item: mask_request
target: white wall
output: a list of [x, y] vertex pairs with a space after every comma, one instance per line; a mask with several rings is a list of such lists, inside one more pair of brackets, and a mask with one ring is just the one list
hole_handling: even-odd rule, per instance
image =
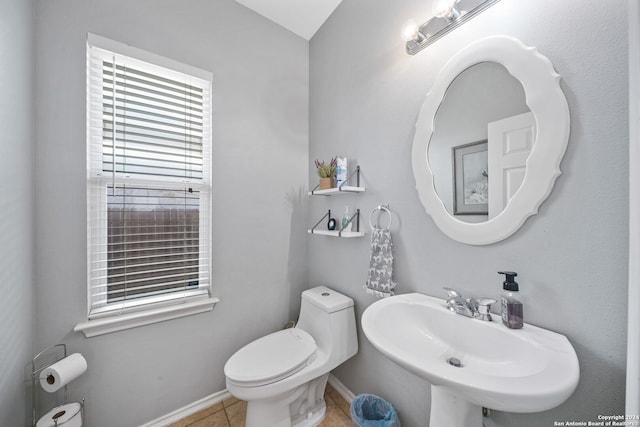
[[[308, 42], [230, 0], [140, 0], [133, 2], [126, 0], [40, 0], [36, 2], [36, 281], [37, 337], [38, 349], [60, 341], [87, 357], [88, 372], [68, 387], [72, 398], [87, 397], [88, 425], [110, 427], [129, 427], [143, 423], [225, 388], [223, 365], [233, 352], [256, 337], [279, 328], [298, 310], [300, 294], [306, 287], [306, 191], [308, 168]], [[213, 72], [213, 293], [222, 299], [212, 312], [88, 339], [71, 329], [86, 318], [85, 75], [85, 43], [87, 31]]]
[[[562, 407], [538, 414], [495, 413], [486, 426], [550, 426], [555, 421], [596, 421], [598, 415], [624, 413], [628, 216], [628, 141], [626, 1], [567, 0], [503, 0], [414, 57], [405, 54], [400, 32], [404, 22], [412, 17], [421, 22], [431, 16], [431, 1], [405, 0], [372, 3], [367, 0], [344, 0], [310, 43], [310, 159], [345, 155], [362, 166], [367, 193], [341, 198], [313, 199], [310, 204], [310, 222], [328, 208], [343, 209], [344, 204], [358, 205], [366, 219], [373, 206], [389, 203], [394, 216], [395, 272], [399, 294], [413, 291], [443, 296], [442, 285], [460, 289], [464, 295], [497, 297], [502, 289], [497, 270], [506, 269], [518, 271], [527, 321], [565, 334], [576, 348], [581, 368], [581, 380], [575, 393]], [[496, 34], [514, 35], [549, 58], [563, 79], [561, 84], [571, 109], [571, 138], [554, 191], [541, 208], [516, 234], [501, 243], [480, 247], [453, 242], [440, 232], [419, 202], [411, 169], [411, 147], [418, 111], [439, 70], [453, 54], [477, 38]], [[359, 354], [334, 372], [355, 394], [367, 392], [383, 395], [398, 407], [403, 427], [424, 427], [428, 421], [429, 384], [388, 361], [361, 336]], [[374, 299], [362, 291], [368, 260], [368, 238], [340, 240], [311, 235], [309, 246], [309, 285], [328, 284], [355, 298], [358, 317]]]
[[0, 325], [0, 411], [0, 426], [19, 426], [31, 423], [30, 364], [34, 348], [33, 269], [33, 102], [33, 3], [29, 0], [0, 0], [0, 130], [0, 223]]

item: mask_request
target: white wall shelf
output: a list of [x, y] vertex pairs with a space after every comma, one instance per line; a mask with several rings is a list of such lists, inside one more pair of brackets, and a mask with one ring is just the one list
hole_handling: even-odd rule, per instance
[[[331, 217], [331, 210], [329, 209], [325, 215], [310, 229], [308, 229], [308, 234], [314, 234], [330, 236], [344, 238], [361, 237], [365, 235], [365, 233], [360, 231], [360, 209], [356, 209], [356, 212], [350, 217], [349, 222], [354, 229], [354, 231], [343, 231], [343, 228], [332, 230], [318, 229], [317, 227], [326, 219], [328, 222]], [[336, 226], [338, 226], [336, 221]]]
[[328, 236], [345, 238], [362, 237], [366, 234], [363, 232], [356, 232], [352, 231], [346, 232], [347, 231], [341, 232], [337, 230], [325, 230], [309, 229], [308, 232], [310, 234], [324, 235]]
[[[328, 196], [336, 194], [345, 193], [360, 193], [365, 191], [365, 188], [360, 186], [360, 166], [358, 165], [354, 171], [348, 177], [342, 184], [337, 187], [321, 190], [318, 189], [319, 185], [317, 185], [307, 194], [312, 195], [317, 195]], [[355, 182], [353, 182], [352, 177], [353, 179], [355, 174]], [[356, 185], [346, 185], [350, 183], [354, 184]]]
[[361, 193], [365, 191], [365, 187], [343, 186], [324, 190], [313, 190], [308, 193], [310, 195], [317, 195], [328, 196], [336, 194], [345, 193]]
[[[364, 237], [365, 233], [360, 231], [360, 209], [356, 209], [354, 215], [349, 218], [349, 223], [354, 231], [344, 231], [340, 228], [339, 219], [336, 219], [336, 227], [339, 228], [334, 230], [322, 229], [318, 229], [318, 226], [326, 219], [328, 222], [331, 217], [331, 210], [329, 209], [325, 215], [310, 229], [308, 229], [308, 233], [342, 238]], [[314, 195], [330, 196], [335, 194], [348, 193], [361, 193], [365, 191], [365, 188], [360, 186], [360, 166], [356, 166], [356, 168], [340, 186], [328, 189], [318, 190], [319, 185], [307, 194]], [[350, 181], [356, 186], [347, 185]]]

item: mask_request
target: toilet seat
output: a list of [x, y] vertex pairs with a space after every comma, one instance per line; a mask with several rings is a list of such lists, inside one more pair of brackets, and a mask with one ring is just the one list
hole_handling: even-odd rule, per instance
[[224, 370], [226, 377], [234, 383], [245, 386], [257, 386], [272, 383], [292, 375], [302, 369], [314, 360], [317, 347], [314, 338], [304, 330], [295, 328], [290, 328], [270, 334], [250, 343], [239, 350], [225, 364]]

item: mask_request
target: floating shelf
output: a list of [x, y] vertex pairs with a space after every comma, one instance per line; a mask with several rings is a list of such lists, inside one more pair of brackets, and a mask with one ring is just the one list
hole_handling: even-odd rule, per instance
[[363, 232], [353, 232], [355, 231], [347, 232], [340, 232], [336, 230], [325, 230], [309, 229], [308, 232], [310, 234], [314, 234], [345, 238], [362, 237], [366, 234]]
[[310, 195], [320, 195], [329, 196], [334, 194], [345, 193], [360, 193], [365, 192], [365, 187], [342, 186], [324, 190], [314, 190], [307, 193]]
[[[319, 184], [307, 194], [311, 195], [320, 195], [329, 196], [334, 194], [345, 193], [360, 193], [365, 191], [365, 188], [360, 186], [360, 168], [359, 164], [356, 168], [349, 176], [340, 186], [328, 189], [322, 190], [318, 190]], [[355, 186], [347, 185], [355, 175]]]
[[331, 218], [331, 210], [328, 210], [326, 214], [310, 229], [308, 229], [308, 234], [316, 234], [337, 237], [343, 238], [362, 237], [366, 233], [359, 231], [360, 227], [360, 209], [357, 209], [355, 213], [350, 217], [349, 221], [355, 229], [355, 231], [330, 230], [320, 229], [316, 228], [326, 219]]

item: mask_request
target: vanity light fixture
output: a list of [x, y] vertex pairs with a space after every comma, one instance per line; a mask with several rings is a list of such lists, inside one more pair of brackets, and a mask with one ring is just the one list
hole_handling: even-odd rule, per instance
[[406, 52], [411, 55], [418, 53], [429, 45], [499, 1], [500, 0], [435, 0], [433, 8], [434, 17], [430, 19], [419, 27], [412, 18], [405, 25], [402, 34], [406, 42]]

